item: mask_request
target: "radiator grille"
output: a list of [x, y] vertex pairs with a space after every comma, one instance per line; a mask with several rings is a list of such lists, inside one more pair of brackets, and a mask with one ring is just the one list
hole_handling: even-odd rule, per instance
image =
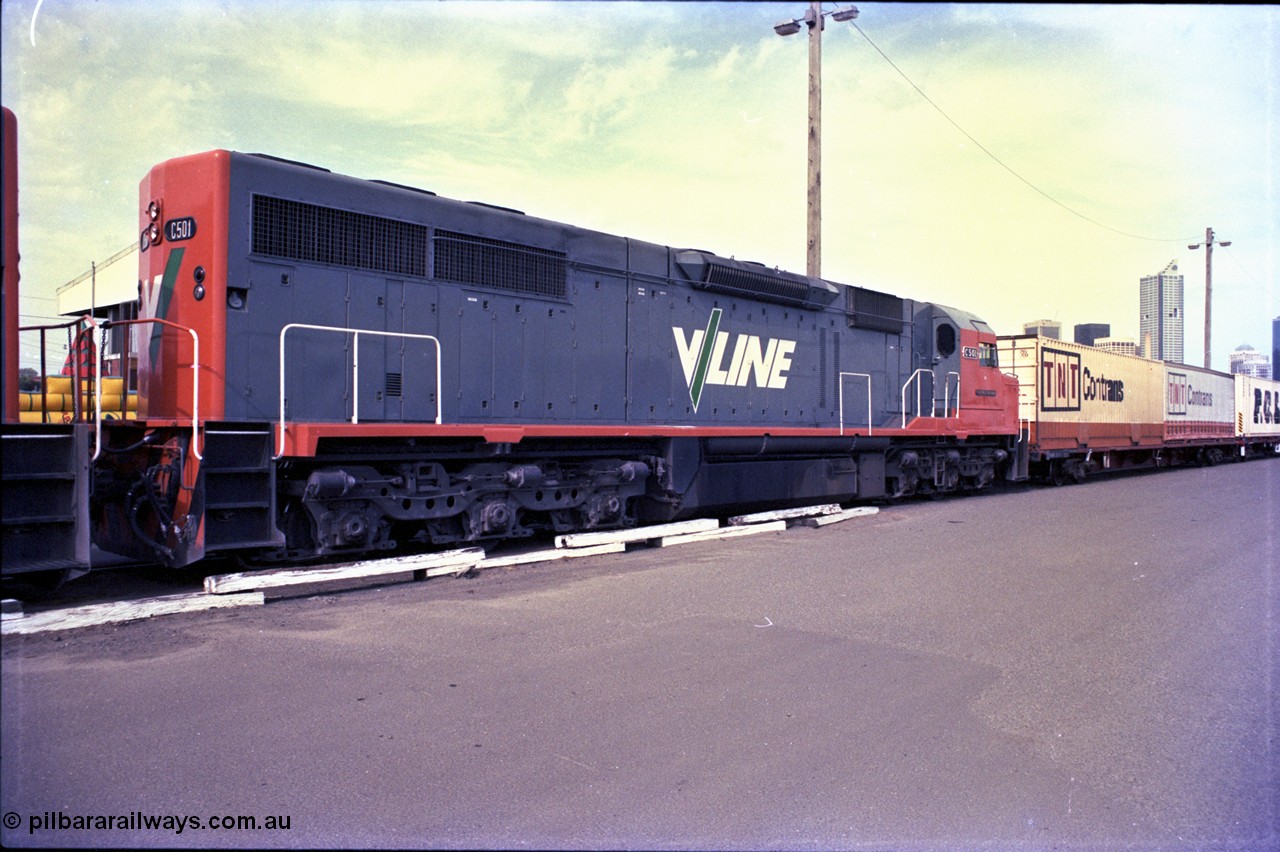
[[792, 281], [773, 274], [753, 272], [709, 262], [702, 284], [705, 289], [726, 294], [768, 299], [787, 303], [804, 304], [809, 300], [810, 288], [807, 282]]
[[567, 266], [565, 253], [510, 242], [437, 229], [433, 242], [434, 278], [504, 290], [563, 298], [567, 291]]
[[252, 223], [252, 251], [261, 255], [298, 261], [329, 264], [364, 270], [419, 277], [427, 277], [427, 250], [428, 230], [426, 226], [359, 213], [255, 194], [253, 198]]
[[849, 326], [877, 330], [894, 334], [901, 334], [903, 325], [903, 311], [904, 301], [901, 297], [857, 287], [847, 287], [846, 292], [846, 306]]

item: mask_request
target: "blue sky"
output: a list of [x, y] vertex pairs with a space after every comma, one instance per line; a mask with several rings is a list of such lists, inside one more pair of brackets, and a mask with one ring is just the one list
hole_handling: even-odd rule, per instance
[[[219, 147], [302, 160], [359, 177], [384, 179], [659, 243], [698, 248], [804, 271], [807, 53], [804, 35], [780, 39], [772, 24], [802, 14], [807, 3], [318, 2], [126, 0], [7, 0], [0, 6], [3, 103], [18, 115], [23, 315], [47, 316], [55, 289], [135, 239], [138, 183], [152, 165], [171, 157]], [[1214, 367], [1225, 370], [1227, 353], [1243, 341], [1268, 351], [1271, 319], [1280, 312], [1280, 6], [861, 4], [857, 25], [829, 23], [823, 40], [824, 277], [960, 307], [985, 317], [1001, 333], [1019, 333], [1024, 321], [1111, 322], [1114, 335], [1138, 335], [1138, 279], [1177, 259], [1186, 279], [1186, 361], [1202, 362], [1204, 252], [1187, 250], [1211, 226], [1233, 246], [1214, 252]], [[871, 46], [868, 37], [942, 110], [1005, 165], [1001, 166], [944, 118]]]

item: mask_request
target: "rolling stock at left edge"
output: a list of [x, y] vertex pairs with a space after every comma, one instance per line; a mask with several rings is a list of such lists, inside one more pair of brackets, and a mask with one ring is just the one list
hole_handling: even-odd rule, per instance
[[[998, 480], [1024, 478], [1050, 462], [1019, 411], [1019, 380], [999, 369], [996, 333], [970, 312], [779, 271], [693, 249], [679, 249], [608, 235], [393, 184], [355, 179], [270, 157], [217, 150], [161, 163], [140, 184], [137, 416], [60, 425], [70, 461], [27, 463], [70, 468], [76, 521], [39, 525], [44, 497], [34, 489], [10, 501], [10, 456], [29, 455], [30, 441], [6, 433], [5, 573], [55, 569], [37, 546], [40, 536], [61, 535], [70, 564], [91, 545], [103, 552], [180, 567], [216, 553], [242, 553], [263, 561], [370, 554], [409, 544], [435, 546], [526, 537], [541, 532], [613, 528], [749, 509], [980, 489]], [[1165, 459], [1211, 460], [1273, 449], [1278, 437], [1234, 431], [1180, 436]]]

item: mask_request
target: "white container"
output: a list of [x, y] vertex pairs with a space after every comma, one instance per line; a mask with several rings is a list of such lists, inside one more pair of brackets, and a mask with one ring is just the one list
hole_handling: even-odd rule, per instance
[[1033, 336], [1000, 337], [998, 345], [1001, 369], [1018, 377], [1020, 388], [1020, 418], [1036, 451], [1126, 449], [1161, 446], [1164, 439], [1164, 365], [1160, 362], [1102, 350], [1081, 344]]
[[1205, 443], [1219, 441], [1231, 443], [1236, 434], [1236, 384], [1232, 375], [1187, 365], [1165, 362], [1164, 367], [1164, 406], [1166, 443], [1175, 444], [1186, 442]]
[[1264, 438], [1280, 438], [1280, 381], [1240, 375], [1235, 375], [1236, 434], [1247, 439]]

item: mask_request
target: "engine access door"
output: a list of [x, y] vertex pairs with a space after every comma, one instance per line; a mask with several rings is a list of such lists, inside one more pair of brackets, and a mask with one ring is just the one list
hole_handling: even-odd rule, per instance
[[432, 422], [436, 419], [439, 402], [437, 394], [437, 349], [434, 340], [437, 312], [436, 286], [424, 283], [352, 273], [348, 277], [348, 334], [345, 342], [348, 370], [344, 380], [348, 399], [355, 399], [355, 413], [358, 421]]

